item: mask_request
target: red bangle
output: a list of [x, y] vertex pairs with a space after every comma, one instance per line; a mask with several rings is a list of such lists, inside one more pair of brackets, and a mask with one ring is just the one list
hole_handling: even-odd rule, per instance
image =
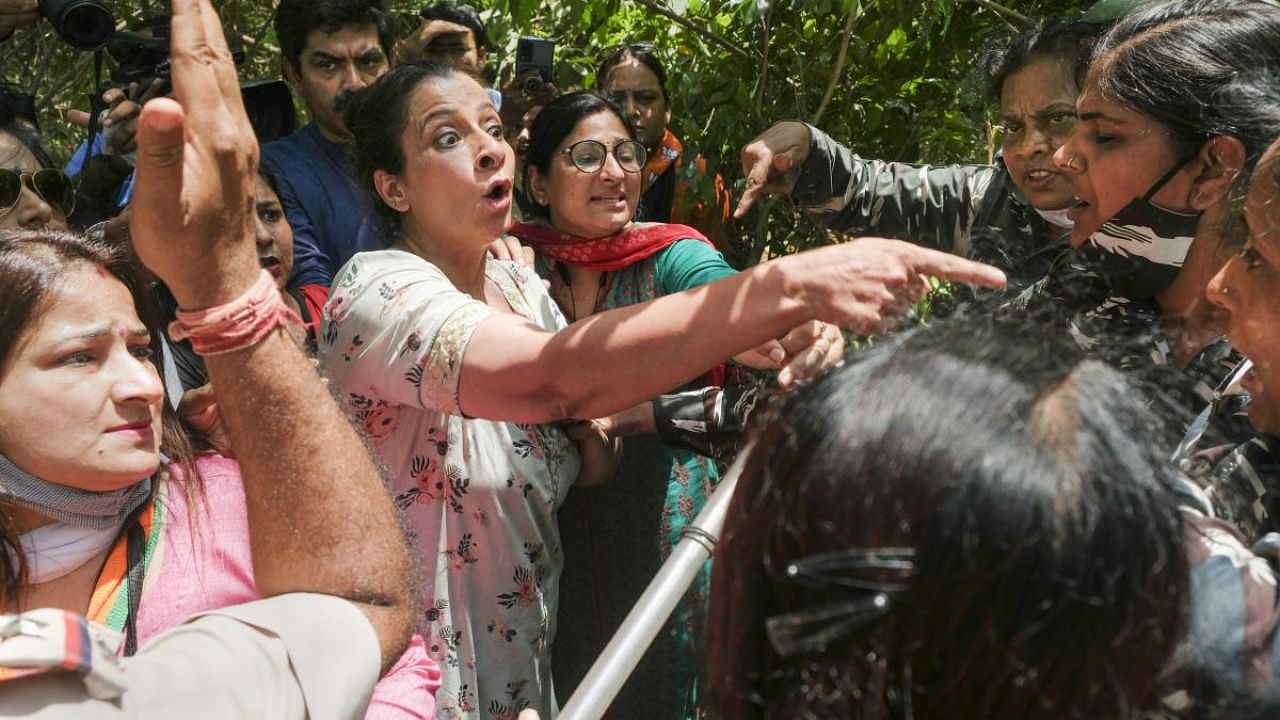
[[243, 295], [225, 304], [199, 311], [177, 311], [176, 318], [169, 326], [168, 331], [172, 341], [189, 339], [195, 352], [203, 356], [233, 352], [256, 344], [274, 330], [291, 322], [302, 324], [300, 317], [286, 306], [272, 276], [264, 269], [258, 279]]

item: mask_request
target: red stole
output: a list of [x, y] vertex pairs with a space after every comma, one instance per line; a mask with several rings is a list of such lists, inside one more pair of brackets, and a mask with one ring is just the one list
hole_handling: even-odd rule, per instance
[[599, 238], [587, 239], [561, 233], [548, 226], [540, 224], [516, 223], [508, 231], [539, 253], [571, 265], [604, 272], [616, 271], [651, 257], [681, 239], [693, 239], [712, 245], [706, 237], [694, 228], [675, 224], [653, 224], [633, 225], [617, 234]]

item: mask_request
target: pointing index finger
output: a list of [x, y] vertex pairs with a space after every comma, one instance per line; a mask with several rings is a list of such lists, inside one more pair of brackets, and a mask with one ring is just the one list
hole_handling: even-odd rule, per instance
[[766, 145], [761, 144], [756, 147], [749, 146], [742, 151], [743, 166], [747, 176], [746, 188], [734, 212], [734, 217], [740, 219], [752, 205], [767, 181], [771, 165], [773, 161], [773, 155]]
[[991, 288], [999, 288], [1004, 286], [1007, 280], [1004, 272], [993, 266], [967, 259], [948, 253], [917, 247], [907, 261], [914, 271], [921, 274], [959, 282]]

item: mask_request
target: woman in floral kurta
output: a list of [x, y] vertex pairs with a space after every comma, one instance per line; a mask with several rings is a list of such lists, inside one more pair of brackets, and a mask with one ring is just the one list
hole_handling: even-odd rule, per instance
[[[554, 513], [580, 469], [577, 451], [561, 430], [551, 425], [530, 425], [464, 418], [458, 406], [457, 392], [462, 354], [477, 324], [497, 311], [459, 291], [436, 266], [408, 252], [391, 250], [359, 254], [339, 272], [326, 314], [322, 343], [325, 370], [393, 475], [393, 495], [404, 512], [425, 579], [419, 626], [445, 676], [437, 696], [438, 718], [510, 718], [527, 706], [547, 717], [555, 711], [550, 672], [550, 645], [555, 636], [556, 600], [563, 557]], [[486, 274], [517, 313], [549, 331], [562, 328], [565, 322], [535, 275], [505, 262], [490, 261]]]
[[[448, 66], [426, 63], [397, 66], [352, 99], [343, 117], [352, 137], [357, 174], [398, 229], [390, 250], [356, 255], [340, 272], [325, 312], [320, 349], [326, 371], [393, 473], [393, 488], [407, 514], [423, 567], [421, 625], [446, 673], [437, 699], [441, 718], [510, 720], [526, 706], [553, 720], [556, 710], [548, 664], [555, 630], [562, 551], [554, 516], [571, 480], [593, 482], [612, 473], [615, 444], [583, 425], [570, 426], [578, 452], [556, 423], [567, 418], [601, 417], [624, 410], [704, 372], [722, 359], [778, 337], [819, 317], [844, 321], [879, 312], [863, 301], [850, 303], [835, 291], [866, 264], [862, 253], [828, 249], [822, 258], [789, 257], [720, 282], [709, 293], [677, 293], [645, 307], [613, 310], [561, 331], [562, 319], [535, 274], [486, 259], [489, 247], [510, 225], [514, 156], [487, 93], [475, 80]], [[698, 315], [716, 323], [719, 331], [688, 342], [688, 321]], [[532, 424], [469, 419], [466, 414]]]

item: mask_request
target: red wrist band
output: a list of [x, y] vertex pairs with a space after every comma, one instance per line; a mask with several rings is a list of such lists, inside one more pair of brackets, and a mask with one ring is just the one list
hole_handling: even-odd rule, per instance
[[258, 279], [243, 295], [225, 304], [199, 311], [177, 311], [176, 318], [169, 326], [168, 331], [172, 341], [189, 340], [196, 353], [203, 356], [232, 352], [248, 347], [259, 342], [276, 328], [292, 322], [302, 325], [300, 317], [285, 305], [283, 298], [270, 274], [264, 269]]

